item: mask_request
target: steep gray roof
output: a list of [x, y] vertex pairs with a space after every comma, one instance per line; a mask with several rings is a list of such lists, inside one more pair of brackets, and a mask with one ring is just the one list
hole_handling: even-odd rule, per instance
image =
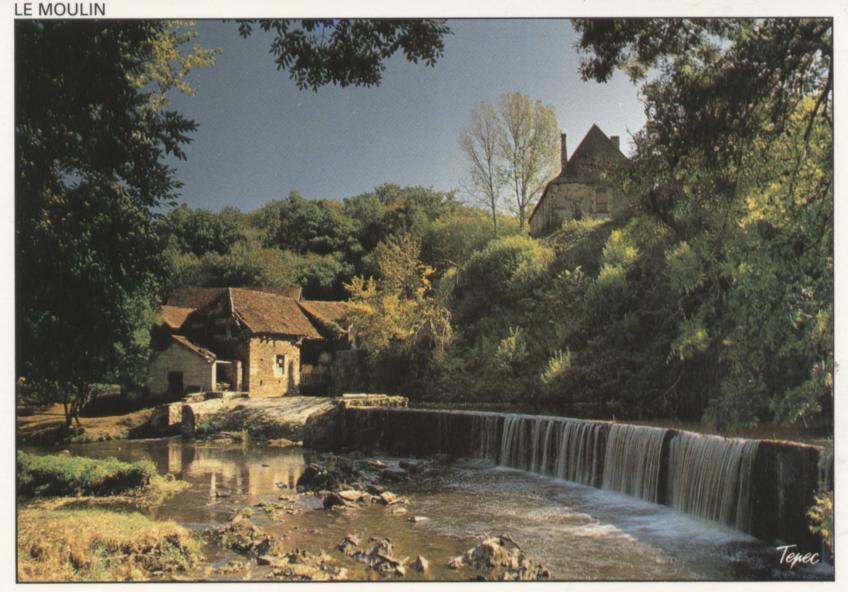
[[569, 159], [563, 171], [550, 183], [565, 182], [597, 182], [603, 180], [604, 173], [614, 166], [626, 161], [626, 157], [617, 146], [597, 125], [593, 124], [588, 132]]
[[627, 157], [622, 153], [617, 145], [594, 123], [578, 146], [574, 151], [560, 174], [549, 182], [530, 215], [529, 220], [537, 212], [552, 185], [575, 183], [591, 184], [604, 182], [607, 173], [617, 166], [628, 161]]

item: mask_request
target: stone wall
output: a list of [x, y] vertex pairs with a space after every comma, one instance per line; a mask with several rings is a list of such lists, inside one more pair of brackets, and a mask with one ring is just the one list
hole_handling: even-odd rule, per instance
[[813, 543], [814, 538], [807, 528], [806, 513], [814, 501], [814, 493], [818, 486], [819, 474], [818, 464], [819, 448], [771, 440], [760, 442], [754, 469], [754, 509], [752, 534], [763, 540], [780, 540], [806, 547]]
[[530, 232], [532, 236], [540, 236], [559, 228], [564, 221], [574, 218], [579, 211], [579, 216], [604, 218], [617, 216], [624, 207], [624, 203], [622, 197], [608, 186], [603, 184], [570, 182], [566, 183], [551, 183], [548, 187], [538, 208], [530, 221]]
[[[251, 338], [248, 346], [247, 379], [245, 387], [252, 397], [263, 396], [279, 396], [298, 393], [300, 382], [300, 348], [293, 340], [258, 336]], [[284, 368], [277, 368], [278, 356], [284, 356]]]
[[184, 392], [209, 391], [215, 390], [214, 385], [214, 362], [199, 355], [176, 343], [172, 343], [169, 347], [157, 355], [149, 365], [147, 386], [152, 396], [163, 401], [168, 395], [168, 372], [182, 372], [183, 378]]
[[[459, 457], [491, 458], [499, 462], [500, 444], [507, 414], [394, 408], [358, 408], [351, 406], [340, 406], [331, 413], [313, 418], [307, 423], [303, 446], [319, 450], [380, 452], [396, 456], [420, 456], [444, 453]], [[760, 440], [758, 444], [752, 467], [752, 516], [750, 534], [766, 541], [783, 541], [804, 548], [818, 548], [819, 540], [809, 532], [806, 512], [813, 503], [819, 477], [818, 468], [819, 448], [791, 442]], [[669, 444], [684, 431], [669, 428], [665, 433], [660, 460], [658, 503], [669, 504], [666, 492], [669, 470]], [[588, 422], [598, 425], [601, 431], [608, 431], [613, 424], [606, 422]], [[601, 450], [598, 471], [602, 472], [604, 454]], [[592, 484], [600, 484], [600, 478], [594, 478]]]

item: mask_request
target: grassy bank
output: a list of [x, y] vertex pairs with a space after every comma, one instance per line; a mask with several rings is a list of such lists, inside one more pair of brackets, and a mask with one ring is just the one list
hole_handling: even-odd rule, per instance
[[16, 462], [16, 470], [18, 479], [17, 494], [20, 498], [68, 497], [77, 498], [88, 496], [100, 497], [131, 496], [129, 500], [141, 505], [149, 505], [159, 503], [167, 497], [183, 490], [188, 484], [169, 475], [159, 475], [152, 461], [124, 462], [113, 458], [97, 459], [82, 457], [47, 455], [43, 456], [18, 452]]
[[100, 496], [125, 494], [139, 491], [148, 487], [156, 473], [155, 467], [151, 461], [128, 463], [113, 458], [105, 459], [94, 459], [82, 457], [62, 456], [42, 456], [18, 452], [16, 460], [16, 467], [18, 478], [18, 495], [24, 497], [73, 496]]
[[137, 513], [122, 513], [97, 509], [51, 510], [28, 508], [18, 511], [18, 580], [23, 581], [94, 581], [171, 579], [198, 564], [201, 557], [200, 544], [186, 529], [173, 522], [155, 522]]

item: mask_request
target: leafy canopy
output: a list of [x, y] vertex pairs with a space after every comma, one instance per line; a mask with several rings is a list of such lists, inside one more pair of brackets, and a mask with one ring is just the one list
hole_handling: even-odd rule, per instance
[[285, 70], [301, 89], [316, 89], [327, 84], [336, 84], [342, 87], [352, 86], [374, 86], [381, 82], [386, 60], [401, 51], [406, 60], [415, 63], [421, 61], [432, 67], [443, 54], [443, 37], [451, 32], [444, 20], [434, 19], [261, 19], [257, 21], [239, 20], [239, 32], [243, 38], [252, 35], [256, 24], [263, 31], [274, 35], [270, 48], [278, 70]]
[[643, 211], [660, 222], [671, 233], [666, 255], [670, 285], [678, 296], [678, 333], [669, 353], [683, 362], [682, 375], [701, 378], [702, 387], [711, 394], [710, 416], [725, 423], [752, 422], [769, 417], [783, 421], [806, 421], [829, 407], [832, 394], [832, 344], [833, 236], [832, 21], [825, 19], [612, 19], [575, 21], [585, 56], [581, 70], [584, 76], [606, 81], [616, 69], [624, 69], [641, 87], [649, 122], [635, 137], [636, 150], [627, 180], [630, 190], [642, 197]]
[[186, 157], [181, 148], [196, 123], [167, 108], [164, 97], [172, 86], [185, 87], [181, 82], [189, 68], [211, 64], [215, 52], [181, 47], [193, 37], [164, 21], [20, 21], [15, 23], [16, 65], [16, 269], [18, 313], [18, 373], [30, 385], [65, 403], [68, 423], [90, 395], [92, 382], [104, 381], [139, 382], [145, 364], [160, 267], [157, 238], [152, 225], [151, 208], [174, 200], [180, 185], [164, 156]]

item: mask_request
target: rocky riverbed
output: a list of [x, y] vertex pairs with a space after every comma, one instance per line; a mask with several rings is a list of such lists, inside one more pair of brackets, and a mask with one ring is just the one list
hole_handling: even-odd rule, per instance
[[[432, 561], [419, 552], [412, 556], [398, 554], [389, 535], [364, 537], [352, 532], [346, 533], [341, 541], [329, 548], [316, 551], [291, 546], [288, 536], [274, 536], [272, 528], [258, 526], [254, 517], [283, 523], [287, 517], [317, 508], [318, 500], [323, 511], [333, 514], [359, 512], [367, 508], [375, 508], [396, 516], [404, 516], [411, 525], [422, 523], [430, 518], [408, 513], [409, 500], [389, 489], [411, 479], [432, 477], [453, 460], [445, 457], [388, 463], [377, 459], [365, 459], [361, 455], [341, 456], [328, 454], [319, 456], [305, 466], [291, 493], [280, 495], [277, 502], [262, 502], [239, 509], [230, 516], [226, 525], [206, 530], [203, 535], [212, 543], [243, 556], [243, 561], [231, 561], [215, 570], [218, 575], [236, 575], [276, 579], [303, 581], [342, 580], [351, 577], [351, 573], [367, 568], [369, 576], [424, 579], [430, 575]], [[486, 538], [441, 566], [475, 580], [534, 580], [551, 578], [551, 572], [526, 554], [512, 537], [506, 534]], [[362, 566], [357, 571], [344, 566], [352, 561]]]
[[160, 473], [170, 473], [190, 486], [157, 506], [141, 509], [151, 520], [175, 522], [196, 535], [204, 558], [200, 565], [179, 576], [186, 579], [255, 581], [356, 580], [491, 580], [514, 579], [618, 580], [681, 579], [769, 579], [827, 577], [829, 571], [786, 571], [777, 564], [778, 552], [741, 533], [684, 516], [671, 509], [565, 482], [438, 455], [424, 458], [394, 458], [381, 453], [315, 454], [298, 447], [239, 442], [229, 438], [191, 442], [176, 438], [72, 445], [71, 454], [95, 457], [115, 457], [131, 461], [151, 458]]

